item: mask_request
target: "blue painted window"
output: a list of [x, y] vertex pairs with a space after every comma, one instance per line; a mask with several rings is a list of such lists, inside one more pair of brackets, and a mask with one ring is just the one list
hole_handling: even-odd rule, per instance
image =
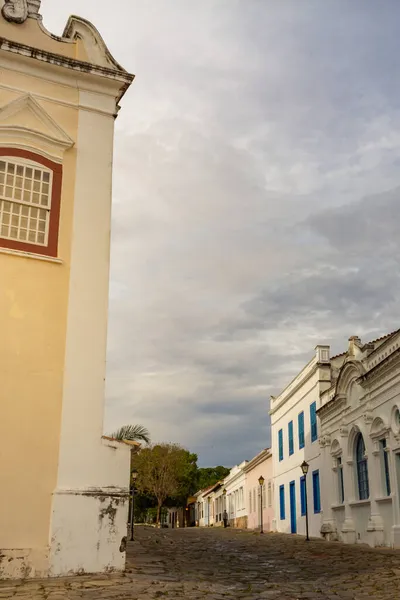
[[313, 489], [313, 497], [314, 509], [314, 513], [320, 513], [321, 509], [320, 490], [320, 486], [319, 471], [317, 470], [312, 473]]
[[299, 449], [300, 449], [304, 448], [305, 444], [304, 425], [304, 412], [300, 412], [298, 416], [298, 429], [299, 445]]
[[293, 429], [293, 421], [290, 421], [288, 425], [288, 429], [289, 449], [289, 455], [292, 455], [294, 452], [294, 448]]
[[386, 439], [382, 439], [380, 443], [383, 455], [384, 477], [385, 488], [385, 492], [387, 496], [390, 496], [391, 492], [391, 487], [389, 467], [389, 459], [388, 454], [386, 450]]
[[356, 439], [356, 457], [357, 475], [358, 483], [359, 499], [364, 500], [369, 498], [369, 490], [368, 469], [367, 460], [365, 456], [365, 446], [363, 438], [361, 434], [359, 433]]
[[316, 402], [315, 402], [310, 405], [310, 412], [311, 432], [311, 442], [315, 442], [318, 438], [317, 423], [316, 406]]
[[337, 461], [338, 477], [339, 502], [341, 504], [343, 504], [344, 500], [344, 483], [343, 470], [343, 466], [341, 457], [338, 457]]
[[279, 454], [279, 461], [282, 461], [283, 459], [283, 431], [281, 428], [278, 433]]
[[281, 485], [279, 488], [280, 511], [280, 518], [281, 520], [285, 520], [285, 498], [284, 485]]
[[300, 479], [300, 490], [301, 510], [301, 515], [304, 516], [306, 515], [306, 480], [304, 475]]

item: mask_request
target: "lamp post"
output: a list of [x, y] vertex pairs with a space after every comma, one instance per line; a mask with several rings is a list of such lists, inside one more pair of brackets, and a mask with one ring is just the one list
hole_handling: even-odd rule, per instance
[[260, 476], [258, 480], [260, 487], [260, 534], [263, 534], [263, 487], [265, 480], [263, 476]]
[[309, 535], [308, 514], [308, 509], [307, 488], [307, 474], [309, 469], [309, 465], [305, 460], [301, 465], [301, 467], [304, 477], [305, 502], [306, 530], [306, 541], [310, 541], [309, 539]]
[[131, 515], [130, 524], [131, 534], [130, 541], [134, 541], [134, 520], [135, 498], [135, 482], [137, 478], [138, 474], [136, 470], [133, 470], [131, 474], [132, 483], [131, 490]]

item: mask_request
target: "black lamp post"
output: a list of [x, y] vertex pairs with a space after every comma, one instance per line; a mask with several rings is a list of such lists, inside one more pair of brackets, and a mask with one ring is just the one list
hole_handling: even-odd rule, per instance
[[137, 478], [138, 474], [136, 470], [133, 470], [131, 474], [132, 481], [131, 492], [131, 516], [130, 523], [131, 535], [130, 540], [133, 541], [134, 539], [134, 522], [135, 500], [135, 482]]
[[306, 522], [306, 541], [310, 541], [309, 539], [309, 535], [308, 514], [308, 509], [307, 488], [307, 474], [309, 469], [309, 465], [305, 460], [301, 465], [301, 467], [304, 477], [305, 500]]
[[260, 533], [263, 534], [263, 487], [265, 480], [261, 475], [258, 480], [260, 487]]

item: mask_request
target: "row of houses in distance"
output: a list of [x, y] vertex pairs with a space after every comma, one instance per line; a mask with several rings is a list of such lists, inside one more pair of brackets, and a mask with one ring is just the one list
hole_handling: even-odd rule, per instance
[[[272, 397], [270, 407], [272, 448], [263, 450], [255, 458], [235, 466], [224, 480], [205, 490], [199, 491], [191, 501], [190, 508], [193, 524], [206, 527], [223, 525], [223, 512], [227, 510], [230, 527], [259, 529], [262, 521], [264, 531], [274, 531], [291, 534], [306, 534], [306, 509], [307, 507], [310, 536], [352, 543], [366, 543], [371, 546], [385, 546], [400, 547], [400, 329], [365, 344], [356, 336], [350, 337], [346, 352], [330, 357], [330, 346], [318, 345], [311, 360], [278, 396]], [[300, 467], [306, 461], [309, 473], [304, 475]], [[264, 479], [263, 486], [259, 484], [260, 475]]]
[[[273, 481], [273, 472], [272, 455], [270, 449], [265, 449], [250, 461], [245, 461], [233, 468], [224, 480], [204, 490], [200, 490], [194, 497], [194, 506], [195, 524], [201, 527], [214, 526], [223, 526], [223, 516], [226, 509], [229, 526], [243, 529], [248, 528], [259, 529], [262, 521], [265, 532], [273, 529], [273, 497], [272, 493]], [[264, 480], [261, 487], [259, 481], [261, 476]]]

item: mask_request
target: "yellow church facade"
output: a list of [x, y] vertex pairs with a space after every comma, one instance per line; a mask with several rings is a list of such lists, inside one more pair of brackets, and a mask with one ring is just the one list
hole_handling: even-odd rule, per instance
[[124, 569], [129, 476], [129, 447], [102, 437], [109, 277], [110, 227], [114, 126], [121, 99], [134, 78], [114, 60], [96, 28], [86, 20], [71, 16], [61, 38], [50, 34], [43, 25], [39, 0], [0, 0], [0, 404], [1, 408], [0, 495], [0, 578], [41, 577]]

